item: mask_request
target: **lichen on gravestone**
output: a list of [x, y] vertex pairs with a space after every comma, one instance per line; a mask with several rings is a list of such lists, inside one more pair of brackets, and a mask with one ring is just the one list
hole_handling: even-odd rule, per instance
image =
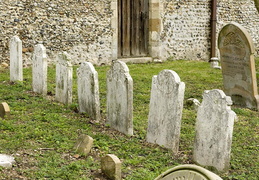
[[91, 150], [91, 149], [93, 145], [93, 138], [87, 135], [83, 134], [82, 135], [81, 134], [77, 140], [76, 144], [75, 144], [74, 148], [76, 151], [77, 152], [80, 154], [85, 155], [83, 156], [87, 156]]
[[110, 126], [118, 131], [123, 133], [127, 135], [133, 135], [133, 80], [129, 73], [129, 70], [127, 66], [124, 62], [120, 61], [114, 61], [110, 69], [107, 73], [107, 120], [106, 124], [110, 125]]
[[229, 167], [230, 163], [231, 147], [234, 122], [236, 116], [235, 112], [231, 110], [232, 101], [230, 97], [225, 95], [225, 93], [221, 90], [216, 89], [209, 91], [205, 91], [203, 94], [203, 100], [201, 104], [198, 109], [196, 125], [195, 129], [196, 129], [195, 141], [194, 145], [193, 156], [195, 162], [203, 166], [215, 167], [218, 171], [227, 171]]
[[116, 156], [112, 154], [109, 154], [107, 155], [101, 159], [101, 167], [102, 171], [106, 176], [112, 180], [121, 180], [121, 164], [122, 164], [119, 158]]
[[10, 109], [7, 103], [5, 102], [4, 102], [0, 104], [0, 117], [3, 118], [9, 118], [10, 114]]
[[180, 81], [180, 78], [176, 72], [171, 70], [163, 70], [157, 75], [153, 76], [152, 81], [151, 95], [150, 102], [150, 108], [148, 118], [147, 141], [148, 142], [160, 145], [171, 150], [175, 153], [177, 153], [179, 148], [180, 133], [183, 104], [185, 88], [185, 83]]

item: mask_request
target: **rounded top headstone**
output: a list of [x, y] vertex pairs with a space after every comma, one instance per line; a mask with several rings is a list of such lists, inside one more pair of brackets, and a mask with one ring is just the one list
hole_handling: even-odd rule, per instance
[[222, 178], [206, 169], [196, 165], [180, 165], [170, 169], [163, 173], [154, 180], [175, 180], [179, 179], [184, 180], [189, 180], [191, 176], [193, 179], [206, 180], [222, 180]]

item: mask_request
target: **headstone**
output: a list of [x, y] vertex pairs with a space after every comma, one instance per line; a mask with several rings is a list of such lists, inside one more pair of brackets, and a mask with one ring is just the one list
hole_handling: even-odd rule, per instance
[[168, 170], [157, 177], [155, 180], [222, 180], [222, 178], [206, 169], [196, 165], [180, 165]]
[[13, 36], [10, 41], [10, 76], [10, 81], [23, 81], [23, 69], [22, 52], [22, 42], [19, 38], [18, 36]]
[[233, 128], [236, 115], [234, 111], [231, 110], [231, 106], [232, 102], [230, 97], [225, 95], [223, 91], [215, 89], [216, 90], [206, 91], [203, 94], [203, 100], [201, 105], [198, 109], [196, 127], [196, 134], [194, 146], [194, 150], [193, 155], [194, 161], [203, 166], [210, 166], [215, 168], [219, 171], [227, 171], [229, 167], [231, 149]]
[[179, 146], [180, 133], [183, 104], [185, 85], [184, 83], [180, 81], [180, 78], [177, 73], [171, 70], [162, 70], [158, 76], [154, 76], [152, 80], [152, 87], [151, 92], [150, 107], [148, 119], [147, 140], [148, 142], [157, 144], [166, 148], [171, 149], [175, 153], [177, 153]]
[[0, 117], [3, 118], [9, 118], [10, 114], [10, 109], [7, 103], [5, 102], [4, 102], [0, 104]]
[[109, 154], [107, 155], [101, 159], [101, 167], [102, 171], [106, 176], [112, 180], [121, 180], [121, 163], [120, 159], [116, 156], [112, 154]]
[[93, 65], [89, 62], [83, 62], [77, 70], [77, 75], [78, 93], [79, 111], [87, 113], [89, 117], [93, 118], [97, 120], [100, 120], [100, 108], [99, 91], [98, 74]]
[[223, 27], [219, 35], [218, 46], [220, 51], [220, 55], [222, 70], [223, 77], [224, 91], [226, 95], [231, 96], [234, 104], [254, 109], [254, 108], [259, 109], [259, 99], [257, 87], [256, 72], [255, 68], [254, 55], [255, 51], [252, 39], [246, 30], [240, 25], [236, 23], [232, 23]]
[[34, 51], [32, 63], [33, 63], [32, 70], [32, 85], [33, 91], [40, 94], [45, 95], [47, 94], [47, 61], [46, 48], [41, 44], [39, 44], [35, 46]]
[[77, 152], [80, 154], [84, 155], [84, 156], [88, 155], [93, 145], [93, 138], [87, 135], [82, 134], [78, 139], [74, 147], [74, 148], [76, 151]]
[[68, 54], [65, 52], [61, 53], [59, 53], [58, 58], [58, 60], [56, 66], [56, 92], [55, 97], [56, 101], [60, 102], [64, 104], [71, 104], [72, 102], [72, 75], [73, 69], [70, 61], [71, 61]]
[[15, 163], [14, 157], [8, 155], [2, 154], [0, 154], [0, 166], [3, 167], [7, 168], [11, 168], [13, 163]]
[[129, 73], [129, 70], [127, 66], [124, 62], [118, 61], [114, 61], [110, 69], [107, 74], [107, 124], [108, 124], [113, 128], [125, 134], [129, 135], [133, 135], [133, 81]]

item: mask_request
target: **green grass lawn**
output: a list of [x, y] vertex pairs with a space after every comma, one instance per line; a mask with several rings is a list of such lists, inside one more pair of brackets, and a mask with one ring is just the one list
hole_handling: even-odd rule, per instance
[[[104, 120], [100, 122], [90, 119], [86, 115], [77, 113], [76, 66], [74, 70], [73, 104], [69, 106], [62, 105], [54, 101], [55, 87], [55, 66], [50, 66], [48, 70], [48, 97], [44, 98], [32, 92], [32, 83], [31, 68], [24, 69], [24, 82], [9, 83], [9, 69], [0, 70], [0, 102], [7, 102], [11, 110], [11, 119], [0, 119], [0, 153], [13, 155], [17, 162], [12, 169], [0, 168], [0, 179], [93, 179], [97, 178], [103, 179], [100, 169], [100, 158], [107, 154], [114, 154], [120, 158], [123, 163], [122, 167], [123, 179], [132, 180], [142, 179], [151, 180], [166, 170], [180, 164], [193, 164], [192, 158], [196, 113], [193, 109], [187, 106], [186, 99], [195, 98], [201, 101], [204, 90], [223, 89], [221, 70], [211, 69], [209, 63], [198, 61], [168, 61], [164, 63], [153, 64], [128, 64], [134, 84], [134, 136], [129, 137], [115, 131], [104, 125]], [[162, 69], [168, 69], [176, 71], [186, 85], [179, 154], [175, 154], [163, 148], [145, 142], [152, 75], [157, 75]], [[231, 167], [228, 173], [218, 173], [223, 179], [234, 180], [258, 180], [259, 174], [259, 112], [243, 108], [231, 107], [238, 114], [238, 120], [234, 126], [231, 160]], [[73, 145], [80, 134], [86, 134], [94, 137], [94, 145], [88, 157], [78, 157], [73, 149]], [[106, 73], [110, 66], [95, 67], [99, 75], [101, 110], [103, 119], [105, 119], [106, 111]], [[259, 63], [257, 63], [257, 71], [259, 71]]]

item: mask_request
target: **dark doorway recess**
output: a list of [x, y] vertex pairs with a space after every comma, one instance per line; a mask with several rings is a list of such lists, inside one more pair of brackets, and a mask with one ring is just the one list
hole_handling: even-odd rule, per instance
[[148, 11], [149, 5], [148, 0], [118, 0], [118, 53], [118, 57], [142, 57], [148, 55], [148, 48], [149, 18], [148, 14], [149, 10]]

